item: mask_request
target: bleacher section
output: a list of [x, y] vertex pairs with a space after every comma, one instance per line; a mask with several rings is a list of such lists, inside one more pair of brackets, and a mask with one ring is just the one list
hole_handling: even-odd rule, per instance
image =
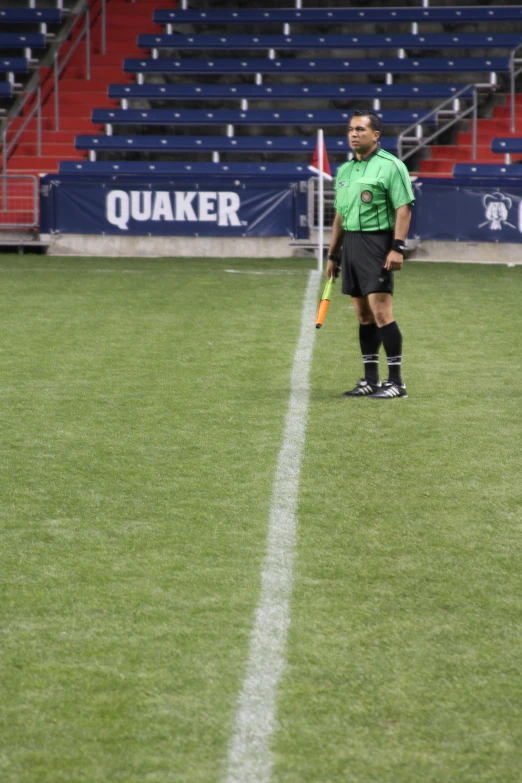
[[505, 154], [505, 164], [511, 164], [513, 154], [522, 155], [522, 138], [495, 138], [492, 140], [491, 149], [494, 154]]
[[[470, 117], [474, 85], [495, 89], [510, 73], [514, 50], [522, 44], [522, 29], [507, 32], [490, 27], [494, 22], [522, 22], [521, 7], [465, 7], [439, 8], [236, 8], [210, 8], [202, 10], [154, 10], [153, 20], [164, 27], [164, 32], [138, 34], [138, 46], [150, 52], [152, 57], [124, 58], [123, 71], [137, 79], [134, 85], [111, 84], [108, 97], [120, 100], [121, 110], [93, 110], [92, 122], [104, 125], [108, 134], [124, 134], [125, 142], [109, 141], [100, 145], [82, 135], [76, 148], [87, 150], [91, 158], [113, 159], [116, 151], [135, 160], [136, 150], [176, 159], [190, 150], [211, 152], [214, 163], [223, 153], [230, 162], [237, 161], [240, 145], [204, 144], [190, 131], [215, 135], [217, 125], [225, 136], [245, 137], [252, 128], [277, 126], [285, 136], [311, 136], [312, 126], [321, 126], [339, 136], [353, 107], [362, 101], [370, 102], [387, 127], [386, 147], [404, 152], [431, 136], [443, 117], [451, 126], [461, 116]], [[270, 162], [270, 157], [262, 142], [248, 149]], [[462, 25], [487, 22], [484, 32], [470, 32]], [[384, 35], [367, 27], [376, 23], [390, 27]], [[451, 25], [449, 31], [433, 32], [432, 24]], [[273, 145], [270, 153], [283, 152], [283, 147]], [[308, 100], [306, 111], [298, 106], [301, 100]], [[196, 100], [200, 103], [195, 110], [186, 106]], [[285, 108], [268, 108], [274, 100]], [[160, 125], [164, 130], [160, 136], [153, 130]], [[165, 107], [175, 101], [174, 111]]]
[[25, 59], [32, 60], [32, 50], [44, 50], [47, 44], [45, 35], [41, 33], [26, 34], [8, 33], [0, 33], [0, 52], [14, 50], [23, 50]]
[[114, 162], [104, 161], [85, 162], [65, 161], [60, 164], [60, 173], [73, 173], [82, 172], [94, 174], [109, 174], [113, 173], [134, 174], [149, 174], [186, 175], [221, 176], [225, 175], [244, 176], [258, 176], [281, 177], [288, 180], [309, 179], [311, 175], [307, 165], [302, 164], [280, 163], [218, 163], [210, 162], [206, 163], [192, 162], [188, 163], [167, 161], [150, 163], [137, 161]]
[[26, 27], [30, 30], [37, 26], [41, 34], [47, 35], [48, 31], [48, 26], [54, 26], [59, 27], [62, 21], [63, 15], [63, 11], [58, 8], [0, 8], [0, 26], [10, 25], [14, 25]]
[[[271, 84], [267, 85], [245, 84], [201, 84], [156, 84], [110, 85], [108, 93], [110, 98], [122, 100], [122, 108], [128, 108], [128, 102], [133, 100], [188, 101], [243, 101], [241, 108], [246, 109], [245, 101], [264, 101], [339, 100], [350, 101], [371, 100], [374, 109], [380, 109], [380, 100], [410, 100], [421, 101], [450, 98], [460, 91], [460, 86], [449, 84], [351, 84], [347, 85], [329, 84]], [[460, 94], [461, 99], [472, 98], [473, 92], [471, 87]]]
[[470, 177], [498, 179], [513, 178], [522, 179], [522, 166], [517, 164], [509, 165], [487, 164], [470, 164], [460, 163], [454, 165], [453, 172], [453, 176], [458, 177]]
[[39, 60], [44, 55], [52, 36], [48, 31], [49, 25], [58, 30], [65, 11], [59, 8], [48, 9], [34, 8], [0, 8], [0, 74], [5, 74], [5, 80], [0, 81], [0, 113], [5, 114], [9, 109], [15, 94], [19, 94], [26, 85]]
[[[214, 162], [218, 154], [224, 152], [247, 153], [277, 153], [292, 154], [313, 153], [317, 142], [316, 137], [304, 138], [297, 136], [292, 137], [240, 136], [235, 137], [219, 136], [160, 136], [159, 135], [124, 136], [80, 135], [76, 137], [75, 145], [78, 150], [89, 150], [93, 160], [99, 151], [113, 152], [132, 151], [161, 153], [178, 152], [207, 153], [212, 154]], [[338, 151], [346, 153], [346, 137], [328, 137], [328, 148], [331, 153]], [[384, 137], [381, 146], [391, 152], [396, 153], [395, 139]]]
[[[522, 137], [508, 138], [497, 137], [492, 139], [491, 146], [492, 153], [504, 155], [504, 164], [496, 163], [481, 164], [473, 163], [459, 163], [454, 166], [453, 171], [454, 176], [461, 176], [487, 178], [515, 178], [522, 179]], [[514, 159], [519, 162], [514, 162]]]
[[155, 56], [162, 49], [185, 51], [212, 50], [236, 51], [241, 50], [249, 51], [264, 50], [269, 52], [284, 51], [323, 50], [379, 49], [416, 50], [426, 49], [439, 50], [459, 48], [472, 49], [515, 49], [522, 41], [522, 35], [517, 33], [475, 34], [428, 34], [424, 35], [404, 34], [378, 35], [367, 34], [357, 35], [239, 35], [235, 34], [227, 35], [208, 34], [194, 35], [138, 35], [138, 47], [152, 50]]
[[[471, 158], [470, 120], [477, 109], [477, 87], [492, 95], [508, 83], [517, 61], [516, 48], [522, 45], [522, 6], [486, 6], [438, 7], [259, 8], [151, 9], [150, 14], [159, 31], [154, 34], [147, 25], [134, 39], [146, 56], [121, 56], [122, 71], [135, 84], [109, 84], [108, 100], [120, 102], [120, 109], [94, 103], [91, 118], [94, 127], [104, 126], [107, 135], [77, 134], [74, 148], [89, 155], [89, 168], [112, 162], [124, 168], [158, 156], [158, 164], [209, 165], [258, 163], [284, 165], [285, 155], [301, 155], [296, 165], [307, 161], [317, 126], [327, 129], [327, 149], [337, 163], [351, 154], [342, 134], [353, 108], [362, 104], [376, 110], [385, 125], [384, 148], [415, 156], [408, 165], [451, 175], [454, 163]], [[58, 23], [60, 9], [4, 10], [0, 20], [24, 17], [24, 24]], [[480, 120], [476, 146], [481, 162], [492, 154]], [[427, 140], [435, 141], [443, 126], [449, 129], [442, 144], [426, 148]], [[440, 169], [428, 157], [431, 149], [434, 155], [448, 155]], [[70, 128], [66, 118], [60, 128]], [[270, 136], [259, 135], [271, 127]]]
[[8, 75], [8, 80], [14, 82], [16, 74], [24, 74], [29, 72], [29, 63], [26, 57], [12, 57], [10, 58], [0, 58], [0, 73], [4, 73]]
[[[194, 127], [222, 125], [232, 129], [228, 135], [233, 135], [233, 126], [297, 126], [301, 127], [312, 126], [346, 126], [351, 116], [350, 111], [326, 110], [284, 110], [276, 111], [251, 109], [247, 111], [237, 110], [223, 110], [207, 111], [198, 109], [192, 110], [177, 110], [153, 109], [149, 110], [129, 109], [103, 110], [92, 111], [92, 120], [94, 124], [104, 124], [109, 135], [114, 125], [131, 125], [147, 127], [151, 125], [174, 126], [184, 125]], [[422, 122], [423, 112], [407, 110], [377, 111], [383, 124], [404, 126]], [[429, 122], [434, 123], [434, 117]]]
[[309, 25], [323, 24], [360, 23], [420, 23], [424, 22], [455, 23], [506, 21], [522, 21], [522, 8], [518, 6], [468, 6], [456, 7], [438, 8], [401, 7], [393, 8], [353, 8], [274, 9], [256, 8], [185, 10], [156, 10], [153, 17], [155, 23], [168, 26], [173, 25], [247, 25], [255, 23], [269, 23]]
[[124, 72], [138, 75], [159, 74], [207, 75], [226, 74], [255, 74], [272, 76], [301, 74], [306, 77], [315, 74], [334, 74], [339, 77], [344, 74], [349, 76], [354, 73], [369, 74], [403, 74], [411, 76], [416, 73], [427, 73], [446, 74], [459, 73], [476, 74], [477, 82], [481, 74], [510, 73], [510, 57], [398, 58], [331, 58], [307, 59], [303, 58], [287, 59], [251, 58], [173, 59], [164, 58], [152, 59], [143, 59], [129, 58], [124, 61]]

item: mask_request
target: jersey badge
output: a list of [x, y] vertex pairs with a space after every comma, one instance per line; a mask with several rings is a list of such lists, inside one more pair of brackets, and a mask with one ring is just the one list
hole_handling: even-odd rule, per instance
[[364, 190], [361, 194], [361, 200], [365, 203], [370, 203], [373, 199], [373, 194], [372, 192], [368, 190]]

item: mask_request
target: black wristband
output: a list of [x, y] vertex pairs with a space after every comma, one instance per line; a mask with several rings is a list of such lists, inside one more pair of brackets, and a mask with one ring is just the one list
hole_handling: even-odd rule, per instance
[[401, 254], [403, 254], [406, 248], [406, 245], [405, 240], [397, 239], [393, 239], [392, 241], [391, 248], [392, 250]]
[[339, 260], [338, 256], [333, 256], [335, 255], [328, 254], [328, 257], [327, 257], [329, 261], [338, 262]]

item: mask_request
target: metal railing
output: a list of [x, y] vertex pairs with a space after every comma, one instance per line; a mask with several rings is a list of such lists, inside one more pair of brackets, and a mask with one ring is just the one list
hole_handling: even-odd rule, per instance
[[[39, 69], [30, 79], [22, 94], [5, 117], [0, 118], [0, 140], [2, 147], [2, 170], [5, 174], [8, 170], [8, 160], [29, 123], [36, 115], [37, 155], [41, 156], [42, 144], [42, 87], [45, 85], [40, 82], [40, 68], [51, 67], [53, 72], [54, 130], [60, 130], [59, 80], [71, 58], [83, 41], [85, 42], [85, 67], [87, 80], [91, 79], [91, 27], [101, 15], [101, 45], [102, 55], [106, 50], [106, 19], [105, 12], [106, 0], [102, 0], [97, 12], [92, 19], [91, 8], [96, 4], [89, 0], [80, 0], [71, 11], [71, 16], [65, 23], [41, 63]], [[33, 104], [17, 132], [8, 141], [8, 134], [13, 123], [33, 102]], [[65, 56], [60, 58], [63, 44], [80, 28], [79, 33]]]
[[36, 228], [39, 222], [38, 207], [38, 182], [36, 176], [30, 175], [16, 174], [18, 175], [4, 175], [0, 178], [1, 182], [0, 193], [0, 229], [16, 228]]
[[516, 79], [522, 72], [522, 58], [517, 57], [517, 53], [522, 47], [522, 43], [510, 53], [510, 86], [511, 108], [511, 132], [516, 133], [516, 122], [515, 99], [515, 83]]
[[[416, 123], [409, 126], [398, 135], [398, 157], [404, 161], [429, 144], [441, 134], [463, 119], [472, 115], [472, 152], [473, 160], [476, 160], [477, 142], [477, 113], [478, 103], [477, 92], [480, 87], [492, 89], [494, 85], [467, 85], [426, 114], [421, 117]], [[449, 117], [448, 121], [441, 125], [428, 137], [423, 137], [422, 125], [432, 118], [433, 116], [438, 124], [440, 117]], [[460, 103], [465, 93], [472, 89], [471, 105], [461, 109]], [[451, 109], [445, 109], [449, 104], [453, 104]]]

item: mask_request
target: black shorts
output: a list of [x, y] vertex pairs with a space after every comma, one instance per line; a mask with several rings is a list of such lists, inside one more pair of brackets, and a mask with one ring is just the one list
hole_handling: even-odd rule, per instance
[[342, 255], [342, 293], [355, 297], [362, 297], [372, 293], [388, 293], [393, 294], [394, 283], [393, 272], [384, 269], [386, 257], [391, 247], [393, 236], [391, 231], [369, 232], [350, 232], [346, 231], [343, 238]]

